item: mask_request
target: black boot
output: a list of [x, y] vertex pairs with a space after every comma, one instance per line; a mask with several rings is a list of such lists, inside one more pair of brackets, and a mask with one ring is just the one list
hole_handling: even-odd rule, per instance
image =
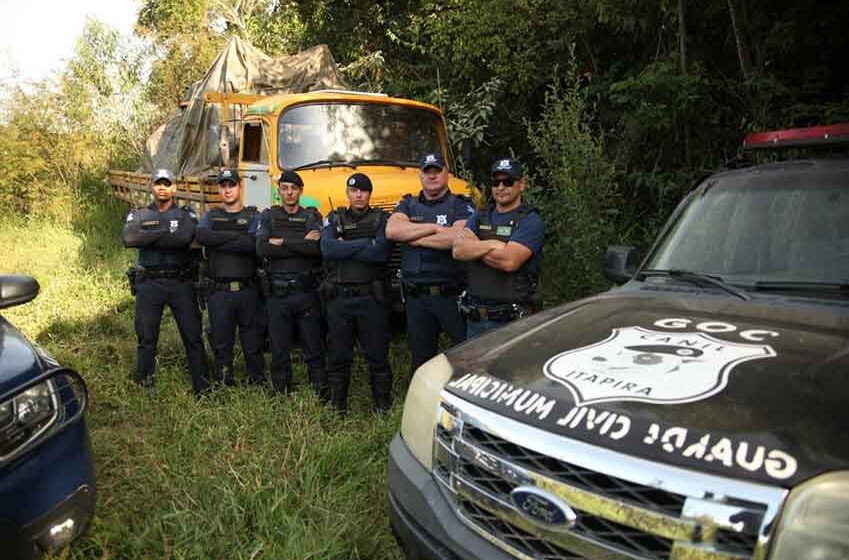
[[327, 403], [330, 399], [330, 393], [328, 385], [328, 378], [327, 374], [323, 368], [312, 368], [309, 372], [309, 379], [312, 389], [323, 403]]
[[344, 416], [348, 414], [348, 392], [349, 388], [350, 372], [332, 372], [328, 374], [328, 379], [330, 399], [330, 403], [339, 415]]
[[391, 393], [392, 387], [392, 375], [389, 370], [384, 372], [376, 372], [371, 375], [371, 385], [375, 412], [382, 414], [389, 410], [392, 404], [392, 397]]

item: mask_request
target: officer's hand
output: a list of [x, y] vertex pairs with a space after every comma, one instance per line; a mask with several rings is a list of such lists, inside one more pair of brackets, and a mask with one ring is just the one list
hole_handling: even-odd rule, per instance
[[268, 240], [269, 244], [271, 244], [279, 246], [283, 244], [284, 240], [283, 238], [269, 238]]
[[310, 230], [304, 237], [304, 239], [311, 240], [319, 240], [320, 238], [320, 233], [316, 230]]

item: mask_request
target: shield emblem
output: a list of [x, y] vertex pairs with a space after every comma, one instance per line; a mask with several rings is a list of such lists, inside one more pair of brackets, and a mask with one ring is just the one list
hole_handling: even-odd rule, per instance
[[659, 332], [637, 327], [625, 327], [612, 330], [609, 338], [594, 344], [563, 352], [549, 359], [544, 366], [544, 372], [547, 377], [566, 386], [572, 394], [577, 406], [612, 401], [634, 401], [661, 404], [677, 404], [701, 400], [723, 391], [734, 367], [746, 361], [777, 356], [771, 346], [766, 345], [723, 341], [701, 332]]
[[439, 225], [447, 225], [447, 215], [437, 215], [436, 218], [436, 224]]

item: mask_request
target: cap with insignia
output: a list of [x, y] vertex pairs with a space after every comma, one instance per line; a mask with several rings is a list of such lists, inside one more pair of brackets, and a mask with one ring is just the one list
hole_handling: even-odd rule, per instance
[[169, 184], [169, 186], [173, 184], [174, 181], [173, 176], [169, 169], [161, 168], [154, 171], [151, 176], [151, 183], [155, 184], [160, 182]]

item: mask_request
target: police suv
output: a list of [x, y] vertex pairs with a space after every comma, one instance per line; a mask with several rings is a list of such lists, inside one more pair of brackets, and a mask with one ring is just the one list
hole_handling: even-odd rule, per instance
[[[62, 548], [85, 531], [93, 518], [95, 503], [95, 478], [89, 437], [84, 418], [88, 392], [78, 372], [63, 367], [41, 347], [29, 341], [10, 323], [0, 316], [0, 558], [7, 560], [37, 560], [44, 553]], [[32, 277], [4, 275], [0, 277], [0, 309], [22, 304], [36, 297], [40, 286]]]
[[[414, 375], [406, 400], [401, 431], [391, 444], [389, 472], [392, 527], [408, 559], [702, 559], [849, 560], [849, 381], [844, 378], [849, 370], [849, 158], [843, 153], [727, 169], [702, 180], [680, 204], [639, 267], [632, 248], [612, 247], [606, 255], [606, 274], [626, 285], [602, 294], [547, 310], [458, 346], [424, 364]], [[746, 148], [805, 148], [849, 142], [849, 124], [749, 135]]]

